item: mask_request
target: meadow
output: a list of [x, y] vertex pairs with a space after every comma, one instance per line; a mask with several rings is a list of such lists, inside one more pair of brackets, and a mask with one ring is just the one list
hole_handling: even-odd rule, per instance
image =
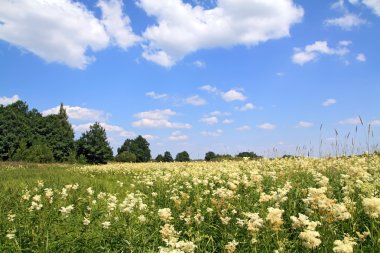
[[0, 252], [159, 252], [163, 253], [222, 252], [380, 252], [380, 156], [367, 155], [358, 157], [325, 158], [321, 159], [307, 158], [268, 159], [216, 162], [160, 163], [91, 165], [83, 165], [4, 163], [0, 164]]

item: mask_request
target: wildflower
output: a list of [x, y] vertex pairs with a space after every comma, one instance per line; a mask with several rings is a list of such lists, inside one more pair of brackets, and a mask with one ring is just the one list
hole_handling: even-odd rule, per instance
[[230, 242], [227, 245], [226, 244], [224, 248], [226, 249], [227, 253], [231, 253], [235, 252], [236, 248], [239, 243], [234, 240]]
[[49, 200], [49, 204], [50, 202], [51, 204], [53, 199], [52, 198], [54, 193], [52, 189], [50, 188], [46, 188], [44, 189], [45, 193], [45, 197]]
[[104, 221], [106, 222], [101, 223], [103, 229], [108, 229], [110, 227], [111, 223], [108, 221]]
[[231, 217], [225, 216], [226, 217], [220, 216], [220, 221], [221, 219], [222, 224], [227, 225], [228, 225], [231, 219]]
[[138, 218], [139, 222], [141, 223], [145, 223], [146, 221], [146, 217], [144, 215], [140, 215]]
[[85, 216], [82, 222], [83, 222], [83, 225], [88, 226], [90, 223], [91, 222], [90, 219], [89, 219], [86, 217]]
[[161, 221], [168, 222], [172, 220], [173, 219], [171, 211], [169, 208], [162, 208], [164, 209], [160, 209], [158, 210], [158, 214], [159, 216]]
[[10, 222], [13, 222], [16, 216], [15, 214], [14, 214], [10, 211], [7, 216], [7, 220]]
[[90, 188], [86, 188], [88, 189], [86, 190], [89, 196], [92, 196], [94, 193], [93, 189], [91, 188], [93, 187], [88, 187]]
[[65, 217], [69, 217], [68, 216], [74, 208], [74, 205], [70, 205], [66, 207], [61, 207], [59, 211], [60, 211], [63, 216], [63, 217], [67, 218]]
[[281, 225], [283, 224], [282, 215], [284, 212], [285, 211], [277, 208], [268, 207], [268, 212], [269, 212], [266, 218], [270, 223], [271, 227], [274, 231], [276, 231], [280, 230]]
[[179, 233], [177, 232], [176, 231], [173, 225], [169, 224], [165, 224], [164, 226], [161, 226], [161, 230], [160, 231], [161, 237], [166, 243], [173, 242], [177, 242], [178, 240]]
[[319, 239], [320, 235], [319, 232], [312, 230], [307, 230], [306, 228], [306, 230], [300, 233], [299, 237], [302, 241], [303, 239], [303, 245], [308, 248], [310, 249], [314, 249], [318, 247], [321, 243], [321, 240]]
[[180, 250], [180, 252], [191, 253], [193, 253], [195, 250], [196, 246], [193, 242], [189, 241], [180, 241], [175, 244], [175, 248]]
[[353, 253], [353, 248], [356, 243], [353, 238], [352, 238], [349, 236], [345, 236], [343, 240], [344, 241], [339, 240], [335, 240], [334, 243], [335, 247], [333, 248], [333, 252], [338, 253]]
[[30, 198], [31, 197], [30, 194], [29, 190], [25, 190], [22, 196], [22, 200], [28, 201]]
[[11, 240], [15, 239], [15, 236], [16, 230], [8, 230], [6, 236], [7, 239]]
[[371, 198], [364, 198], [363, 201], [363, 206], [364, 210], [368, 216], [369, 215], [372, 218], [379, 218], [380, 216], [380, 198], [373, 197]]

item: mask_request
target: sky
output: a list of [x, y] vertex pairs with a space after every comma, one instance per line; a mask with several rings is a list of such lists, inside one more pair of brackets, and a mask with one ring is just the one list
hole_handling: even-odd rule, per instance
[[353, 140], [355, 152], [380, 143], [380, 0], [350, 0], [328, 1], [292, 0], [136, 0], [34, 0], [1, 0], [0, 5], [0, 104], [7, 105], [20, 99], [46, 115], [58, 112], [59, 103], [64, 103], [77, 138], [95, 122], [100, 122], [106, 130], [109, 141], [115, 151], [127, 139], [142, 135], [149, 141], [153, 157], [168, 150], [174, 155], [186, 149], [194, 159], [202, 158], [207, 151], [235, 154], [246, 150], [265, 156], [306, 153], [327, 155], [336, 151], [336, 139], [341, 144], [340, 151], [353, 151], [351, 145]]

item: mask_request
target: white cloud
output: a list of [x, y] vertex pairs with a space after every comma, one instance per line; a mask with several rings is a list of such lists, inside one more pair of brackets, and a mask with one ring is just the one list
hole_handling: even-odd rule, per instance
[[[127, 138], [136, 136], [136, 134], [132, 132], [130, 132], [119, 126], [113, 125], [109, 125], [106, 123], [103, 122], [99, 124], [105, 129], [107, 133], [114, 133], [120, 136], [121, 137]], [[73, 130], [77, 133], [82, 133], [89, 130], [90, 126], [94, 124], [95, 123], [85, 123], [87, 124], [73, 125], [72, 124]]]
[[210, 93], [219, 93], [218, 89], [214, 86], [209, 85], [206, 85], [202, 86], [198, 89], [206, 91]]
[[198, 95], [193, 95], [195, 96], [191, 96], [185, 99], [185, 103], [188, 104], [195, 105], [193, 106], [198, 106], [205, 105], [207, 103], [206, 100], [205, 100]]
[[311, 45], [307, 45], [304, 49], [295, 48], [294, 51], [295, 51], [292, 57], [292, 61], [297, 64], [302, 65], [313, 60], [317, 59], [318, 56], [323, 54], [328, 55], [334, 55], [343, 56], [349, 52], [348, 46], [352, 43], [349, 41], [340, 41], [338, 46], [336, 47], [338, 48], [331, 48], [329, 47], [327, 42], [325, 41], [317, 41]]
[[154, 140], [159, 138], [160, 137], [153, 135], [148, 134], [141, 136], [147, 140]]
[[193, 127], [189, 124], [185, 123], [180, 123], [172, 122], [168, 119], [172, 116], [176, 115], [176, 113], [170, 109], [166, 109], [164, 110], [155, 110], [143, 112], [141, 112], [135, 115], [135, 117], [139, 119], [139, 120], [132, 123], [133, 127], [146, 128], [174, 128], [178, 129], [183, 128], [189, 128]]
[[242, 126], [235, 129], [238, 131], [242, 131], [240, 132], [247, 131], [251, 130], [251, 127], [247, 125]]
[[234, 122], [234, 120], [230, 119], [225, 119], [225, 121], [224, 119], [222, 123], [225, 124], [230, 124]]
[[356, 60], [362, 62], [366, 62], [366, 57], [363, 53], [359, 53], [356, 58]]
[[326, 99], [322, 104], [322, 105], [328, 107], [326, 106], [330, 106], [333, 105], [337, 103], [336, 99], [330, 98], [331, 99]]
[[277, 72], [276, 75], [280, 77], [284, 76], [286, 74], [283, 72]]
[[149, 0], [138, 0], [137, 4], [150, 16], [157, 18], [157, 24], [148, 27], [143, 34], [147, 42], [144, 48], [143, 57], [148, 60], [153, 61], [166, 67], [170, 67], [180, 60], [186, 55], [201, 49], [220, 47], [230, 47], [236, 45], [241, 45], [252, 46], [273, 39], [277, 39], [289, 36], [289, 30], [292, 25], [301, 21], [304, 13], [302, 8], [294, 4], [292, 0], [219, 0], [216, 7], [209, 9], [205, 9], [201, 6], [193, 6], [180, 0], [155, 1]]
[[372, 10], [376, 15], [380, 16], [380, 1], [378, 0], [363, 0], [363, 4], [364, 4], [371, 9], [372, 9]]
[[146, 96], [150, 97], [154, 99], [163, 99], [168, 97], [168, 95], [164, 93], [163, 94], [159, 94], [153, 91], [149, 92], [148, 93], [147, 91]]
[[15, 95], [11, 97], [5, 97], [7, 96], [0, 97], [0, 105], [2, 105], [6, 106], [13, 103], [19, 101], [17, 100], [21, 100], [20, 99], [18, 95]]
[[214, 116], [210, 117], [205, 117], [200, 120], [202, 122], [210, 125], [215, 124], [219, 122], [218, 118]]
[[360, 117], [354, 117], [352, 118], [348, 118], [344, 120], [338, 122], [341, 124], [350, 125], [357, 125], [361, 124], [361, 122]]
[[97, 5], [102, 11], [102, 18], [101, 23], [105, 26], [106, 30], [116, 45], [125, 50], [140, 41], [141, 39], [133, 33], [130, 23], [129, 17], [124, 15], [122, 11], [123, 5], [122, 0], [100, 0]]
[[[103, 121], [108, 119], [111, 115], [106, 113], [103, 111], [75, 106], [64, 105], [67, 114], [70, 119], [82, 120], [99, 121]], [[42, 115], [58, 114], [59, 112], [60, 105], [57, 106], [43, 111], [42, 110]]]
[[257, 127], [265, 130], [272, 130], [276, 128], [276, 125], [269, 123], [266, 123], [262, 124], [257, 126]]
[[173, 132], [169, 137], [169, 140], [174, 141], [184, 141], [188, 140], [188, 136], [183, 134], [179, 131], [177, 131]]
[[373, 126], [380, 126], [380, 120], [374, 120], [369, 123]]
[[246, 100], [247, 97], [243, 95], [244, 94], [236, 90], [232, 89], [222, 94], [222, 99], [228, 102], [234, 101], [237, 100], [243, 101]]
[[367, 23], [367, 21], [361, 18], [354, 14], [348, 13], [345, 14], [345, 15], [339, 18], [328, 19], [323, 23], [328, 26], [337, 26], [343, 29], [344, 30], [350, 30], [355, 27], [358, 27]]
[[217, 130], [213, 132], [207, 131], [203, 131], [202, 130], [201, 135], [208, 137], [218, 137], [222, 135], [223, 134], [223, 130], [219, 129], [217, 129]]
[[300, 121], [300, 123], [299, 121], [296, 127], [299, 128], [309, 128], [313, 126], [314, 124], [311, 122]]
[[206, 63], [202, 61], [198, 60], [196, 61], [195, 62], [194, 60], [193, 65], [199, 68], [205, 68], [206, 67]]
[[51, 0], [38, 1], [20, 0], [16, 1], [8, 0], [0, 1], [0, 19], [2, 23], [0, 27], [0, 39], [27, 50], [38, 56], [48, 62], [56, 62], [64, 64], [73, 68], [84, 69], [89, 64], [95, 60], [94, 56], [90, 55], [90, 51], [95, 52], [107, 48], [112, 40], [118, 46], [124, 49], [135, 44], [138, 40], [137, 36], [133, 34], [128, 17], [123, 15], [122, 10], [122, 4], [121, 0], [100, 0], [97, 6], [102, 10], [103, 18], [104, 19], [100, 20], [94, 16], [93, 12], [87, 9], [85, 5], [77, 1], [67, 0], [61, 0], [57, 1]]
[[236, 110], [241, 111], [245, 111], [252, 110], [256, 108], [257, 107], [252, 104], [252, 103], [248, 103], [243, 106], [241, 107], [235, 107]]

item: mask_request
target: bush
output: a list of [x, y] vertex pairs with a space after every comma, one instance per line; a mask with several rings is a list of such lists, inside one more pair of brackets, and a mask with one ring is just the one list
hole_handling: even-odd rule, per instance
[[132, 153], [127, 151], [124, 151], [122, 152], [115, 157], [115, 161], [120, 162], [136, 162], [136, 155]]
[[52, 151], [48, 145], [44, 143], [41, 143], [33, 145], [28, 149], [26, 156], [26, 160], [32, 162], [40, 163], [44, 163], [53, 162], [54, 160], [53, 152]]

